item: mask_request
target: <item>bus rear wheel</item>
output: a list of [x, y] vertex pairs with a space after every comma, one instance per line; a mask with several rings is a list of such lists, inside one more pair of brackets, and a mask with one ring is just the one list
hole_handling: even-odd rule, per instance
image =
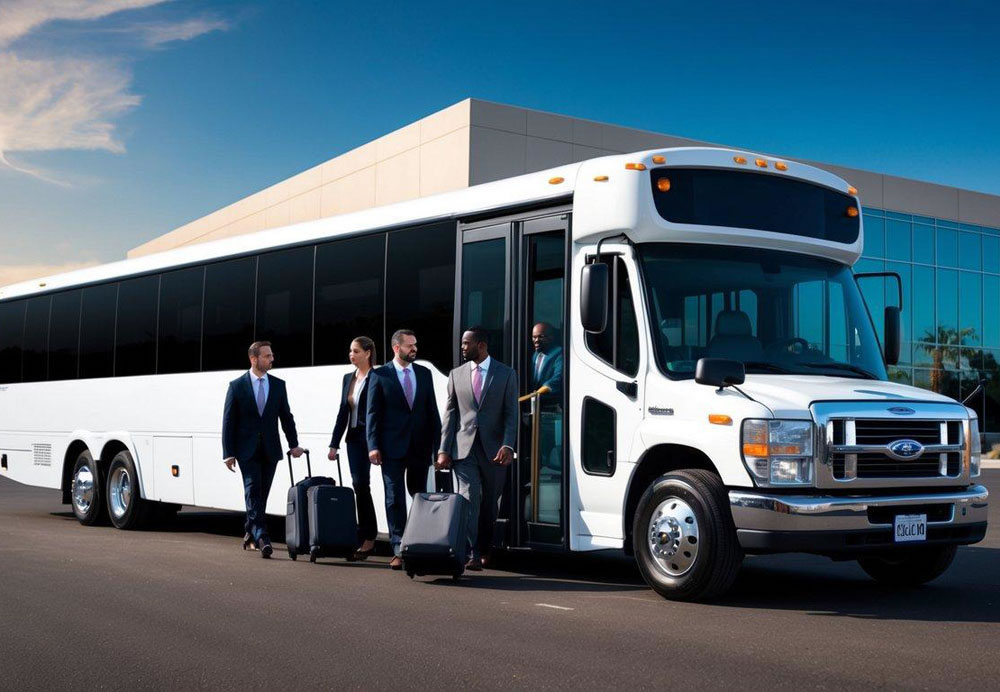
[[640, 572], [651, 588], [667, 599], [688, 601], [705, 600], [722, 595], [732, 586], [739, 572], [743, 556], [729, 510], [728, 495], [720, 479], [712, 473], [697, 468], [666, 474], [658, 478], [646, 491], [639, 502], [633, 525], [633, 549]]
[[84, 450], [79, 455], [74, 464], [71, 480], [71, 503], [74, 514], [80, 523], [86, 526], [98, 525], [106, 522], [107, 518], [106, 506], [104, 500], [104, 490], [100, 472], [89, 450]]
[[147, 524], [151, 513], [151, 504], [140, 497], [140, 487], [133, 460], [128, 451], [123, 450], [117, 453], [112, 460], [108, 471], [106, 492], [108, 515], [113, 525], [118, 529], [131, 530], [141, 528]]

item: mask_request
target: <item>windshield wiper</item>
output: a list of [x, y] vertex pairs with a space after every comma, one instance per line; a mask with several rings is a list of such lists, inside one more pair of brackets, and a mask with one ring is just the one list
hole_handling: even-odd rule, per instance
[[800, 366], [812, 368], [825, 368], [833, 370], [838, 370], [847, 371], [858, 374], [868, 379], [878, 380], [878, 377], [866, 370], [855, 365], [839, 362], [828, 363], [810, 362], [805, 363], [796, 363]]
[[786, 368], [769, 362], [759, 361], [743, 361], [744, 367], [746, 369], [756, 369], [783, 374], [791, 374], [792, 371]]

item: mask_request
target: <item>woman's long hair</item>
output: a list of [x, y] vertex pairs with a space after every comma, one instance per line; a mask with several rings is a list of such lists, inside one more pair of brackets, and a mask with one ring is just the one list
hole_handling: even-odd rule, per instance
[[376, 365], [376, 352], [375, 345], [372, 339], [366, 336], [359, 336], [352, 340], [352, 343], [358, 343], [361, 349], [365, 351], [369, 356], [369, 366], [373, 369]]

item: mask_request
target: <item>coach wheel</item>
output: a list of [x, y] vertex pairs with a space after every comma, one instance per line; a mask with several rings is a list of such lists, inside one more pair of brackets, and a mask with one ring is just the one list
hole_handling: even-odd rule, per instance
[[103, 499], [103, 490], [99, 470], [90, 452], [85, 450], [78, 455], [74, 465], [71, 484], [71, 502], [74, 514], [81, 524], [89, 526], [102, 523], [106, 520], [106, 508]]
[[720, 478], [704, 470], [693, 469], [662, 475], [647, 489], [639, 503], [633, 526], [633, 547], [639, 569], [646, 582], [663, 597], [674, 600], [703, 600], [721, 595], [732, 585], [739, 571], [743, 557], [729, 510], [728, 497]]
[[124, 450], [116, 454], [112, 460], [108, 472], [106, 497], [109, 516], [113, 525], [117, 528], [125, 530], [139, 529], [147, 523], [150, 513], [150, 504], [141, 498], [138, 477], [130, 453]]

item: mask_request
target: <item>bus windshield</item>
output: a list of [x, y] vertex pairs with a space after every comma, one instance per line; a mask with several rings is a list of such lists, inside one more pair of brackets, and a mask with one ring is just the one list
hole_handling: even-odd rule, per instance
[[832, 261], [780, 251], [734, 247], [656, 243], [639, 246], [658, 365], [670, 378], [692, 377], [699, 357], [724, 358], [743, 362], [748, 373], [822, 375], [877, 379], [888, 379], [873, 326], [850, 268]]

